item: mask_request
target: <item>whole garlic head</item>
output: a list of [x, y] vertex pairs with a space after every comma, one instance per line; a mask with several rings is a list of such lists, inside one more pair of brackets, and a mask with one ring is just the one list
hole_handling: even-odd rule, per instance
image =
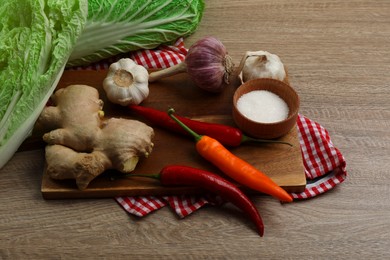
[[284, 67], [283, 63], [277, 55], [270, 53], [266, 51], [248, 51], [242, 60], [243, 64], [241, 78], [243, 82], [253, 79], [258, 78], [270, 78], [277, 79], [283, 81], [286, 79], [287, 74]]
[[132, 60], [128, 58], [123, 58], [117, 62], [110, 65], [108, 73], [106, 77], [103, 82], [103, 87], [106, 93], [107, 97], [111, 102], [125, 106], [132, 104], [139, 105], [149, 94], [148, 79], [149, 75], [147, 70], [142, 66], [137, 64]]

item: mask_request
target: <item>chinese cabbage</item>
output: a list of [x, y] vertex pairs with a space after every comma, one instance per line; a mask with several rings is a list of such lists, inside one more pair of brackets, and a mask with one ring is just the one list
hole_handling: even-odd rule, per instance
[[7, 162], [30, 133], [36, 120], [56, 86], [75, 43], [82, 30], [86, 20], [88, 9], [87, 0], [6, 0], [0, 7], [0, 169]]
[[37, 118], [54, 90], [66, 66], [85, 65], [117, 54], [139, 49], [148, 49], [175, 41], [178, 37], [184, 37], [194, 32], [200, 21], [204, 7], [203, 0], [4, 0], [0, 6], [0, 169], [6, 164], [22, 143], [30, 134]]
[[88, 17], [86, 25], [82, 34], [76, 44], [67, 66], [76, 66], [89, 64], [117, 54], [142, 49], [151, 49], [156, 47], [161, 44], [167, 44], [175, 41], [180, 37], [184, 37], [189, 35], [195, 31], [201, 19], [204, 8], [204, 4], [203, 0], [89, 0], [88, 7]]

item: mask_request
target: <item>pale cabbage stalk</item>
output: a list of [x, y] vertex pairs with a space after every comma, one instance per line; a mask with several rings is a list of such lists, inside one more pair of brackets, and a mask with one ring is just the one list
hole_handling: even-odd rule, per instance
[[17, 150], [22, 143], [31, 133], [35, 122], [57, 85], [65, 66], [85, 65], [117, 54], [139, 49], [150, 49], [164, 43], [170, 43], [181, 37], [187, 36], [194, 32], [200, 21], [204, 7], [203, 0], [21, 0], [4, 0], [0, 6], [0, 170]]

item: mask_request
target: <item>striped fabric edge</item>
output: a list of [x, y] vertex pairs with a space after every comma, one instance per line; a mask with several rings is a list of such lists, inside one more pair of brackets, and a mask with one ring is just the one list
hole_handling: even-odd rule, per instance
[[181, 36], [172, 46], [164, 45], [159, 46], [155, 49], [149, 50], [142, 50], [130, 52], [131, 53], [120, 54], [98, 62], [85, 66], [67, 68], [67, 70], [107, 70], [111, 64], [117, 61], [122, 58], [130, 58], [139, 65], [141, 65], [148, 69], [152, 69], [165, 68], [170, 67], [179, 63], [183, 61], [188, 51], [184, 45], [184, 40]]
[[153, 196], [140, 196], [138, 197], [115, 197], [115, 199], [124, 210], [129, 213], [135, 215], [139, 217], [142, 217], [146, 215], [167, 205], [167, 202], [163, 199]]
[[180, 218], [183, 218], [189, 215], [205, 205], [209, 203], [209, 201], [203, 196], [181, 195], [183, 196], [167, 196], [163, 198], [168, 202], [170, 206]]
[[333, 188], [338, 184], [342, 183], [347, 178], [346, 163], [345, 158], [337, 148], [333, 144], [327, 130], [319, 124], [302, 115], [298, 116], [297, 124], [303, 160], [305, 168], [305, 174], [308, 181], [304, 191], [300, 193], [291, 193], [294, 199], [308, 199], [319, 195]]
[[183, 38], [179, 38], [173, 46], [161, 46], [157, 49], [151, 50], [145, 50], [133, 52], [130, 54], [130, 58], [134, 60], [138, 64], [143, 66], [149, 69], [165, 68], [173, 66], [183, 61], [187, 53], [187, 49], [184, 47], [184, 43]]
[[181, 196], [165, 196], [161, 197], [151, 196], [140, 196], [128, 197], [124, 196], [120, 197], [115, 197], [115, 199], [122, 208], [127, 212], [136, 216], [141, 217], [145, 216], [152, 212], [161, 208], [167, 205], [169, 205], [180, 218], [183, 218], [189, 215], [205, 205], [210, 203], [206, 197], [200, 196], [183, 195]]
[[294, 199], [302, 199], [300, 200], [312, 198], [324, 193], [332, 189], [337, 185], [343, 182], [347, 177], [347, 172], [340, 167], [328, 173], [317, 180], [312, 182], [309, 181], [304, 191], [300, 193], [291, 193]]

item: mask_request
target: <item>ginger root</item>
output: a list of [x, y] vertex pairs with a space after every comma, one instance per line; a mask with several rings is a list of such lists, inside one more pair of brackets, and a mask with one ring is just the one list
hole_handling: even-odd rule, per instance
[[71, 85], [65, 88], [60, 89], [53, 94], [52, 99], [54, 106], [48, 106], [42, 112], [37, 122], [38, 127], [44, 129], [43, 140], [48, 144], [45, 150], [48, 175], [54, 179], [75, 179], [79, 189], [86, 189], [91, 181], [107, 169], [115, 169], [124, 173], [128, 173], [134, 170], [141, 156], [147, 157], [152, 151], [153, 146], [152, 139], [154, 135], [153, 129], [140, 121], [120, 118], [105, 119], [102, 112], [103, 102], [99, 98], [99, 93], [95, 88], [84, 85]]

